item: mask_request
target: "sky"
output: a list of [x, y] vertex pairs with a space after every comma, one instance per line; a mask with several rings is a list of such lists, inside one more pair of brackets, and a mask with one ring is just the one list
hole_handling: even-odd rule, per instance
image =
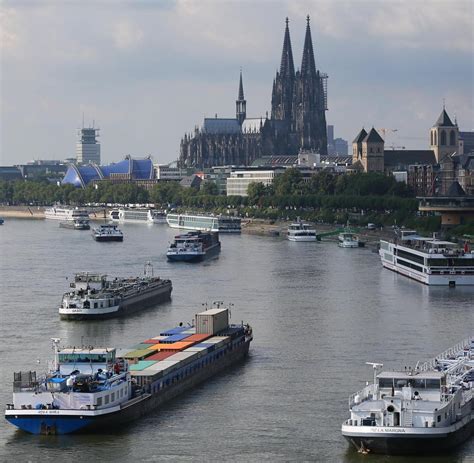
[[389, 0], [384, 1], [342, 0], [235, 1], [217, 0], [57, 0], [3, 0], [0, 5], [0, 165], [20, 164], [35, 159], [63, 159], [75, 156], [77, 133], [84, 116], [85, 124], [100, 127], [102, 163], [118, 161], [128, 154], [138, 157], [151, 155], [155, 163], [168, 163], [178, 158], [181, 137], [203, 123], [203, 117], [234, 117], [240, 68], [242, 68], [248, 117], [264, 116], [271, 108], [272, 82], [280, 62], [285, 22], [288, 16], [295, 66], [300, 68], [307, 14], [310, 18], [316, 67], [329, 75], [327, 123], [335, 125], [335, 136], [351, 141], [362, 127], [384, 129], [386, 146], [427, 149], [430, 128], [441, 112], [444, 100], [449, 116], [456, 117], [461, 130], [474, 130], [473, 1]]

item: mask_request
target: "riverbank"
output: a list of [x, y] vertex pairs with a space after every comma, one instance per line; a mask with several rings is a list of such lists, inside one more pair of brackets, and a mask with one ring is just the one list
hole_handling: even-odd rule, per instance
[[[285, 238], [288, 226], [292, 221], [272, 221], [261, 219], [242, 219], [242, 233], [255, 235]], [[394, 231], [390, 228], [386, 228], [374, 230], [369, 230], [365, 228], [357, 228], [356, 226], [357, 233], [362, 241], [368, 244], [378, 244], [380, 239], [390, 239], [394, 237]], [[342, 228], [344, 225], [318, 224], [315, 226], [317, 233], [327, 233]], [[323, 237], [323, 240], [337, 241], [338, 237], [338, 233], [336, 233], [332, 236]]]

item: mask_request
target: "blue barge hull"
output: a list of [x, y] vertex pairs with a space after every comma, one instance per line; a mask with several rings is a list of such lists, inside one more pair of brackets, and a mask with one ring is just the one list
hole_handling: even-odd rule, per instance
[[161, 405], [204, 381], [219, 372], [229, 367], [233, 364], [245, 358], [248, 353], [251, 339], [248, 339], [239, 346], [233, 349], [219, 360], [211, 363], [199, 369], [191, 376], [183, 378], [171, 386], [154, 393], [147, 392], [123, 404], [119, 410], [104, 414], [94, 416], [92, 411], [84, 410], [83, 415], [77, 411], [73, 415], [65, 415], [59, 416], [55, 410], [45, 410], [43, 414], [10, 414], [5, 417], [11, 423], [24, 431], [34, 434], [49, 434], [53, 435], [62, 434], [100, 432], [109, 432], [111, 428], [115, 428], [137, 419], [157, 408]]

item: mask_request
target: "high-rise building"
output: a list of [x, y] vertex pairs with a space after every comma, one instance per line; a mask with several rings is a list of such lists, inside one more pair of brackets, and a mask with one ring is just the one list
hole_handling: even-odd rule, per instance
[[94, 127], [84, 128], [78, 130], [78, 141], [76, 145], [76, 155], [77, 163], [82, 164], [94, 163], [100, 166], [100, 143], [96, 140], [99, 135], [99, 129]]

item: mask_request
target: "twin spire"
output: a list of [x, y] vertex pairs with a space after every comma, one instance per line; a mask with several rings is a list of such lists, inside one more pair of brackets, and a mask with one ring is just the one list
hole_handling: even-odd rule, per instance
[[[308, 14], [306, 19], [307, 21], [306, 31], [304, 45], [301, 68], [301, 75], [306, 76], [316, 76], [316, 70], [310, 26], [310, 18]], [[286, 24], [280, 69], [280, 74], [282, 77], [289, 76], [293, 77], [295, 74], [289, 28], [289, 18], [285, 19]]]
[[286, 25], [284, 39], [280, 69], [280, 76], [289, 76], [293, 77], [295, 73], [291, 44], [289, 29], [289, 20], [290, 19], [286, 18]]

